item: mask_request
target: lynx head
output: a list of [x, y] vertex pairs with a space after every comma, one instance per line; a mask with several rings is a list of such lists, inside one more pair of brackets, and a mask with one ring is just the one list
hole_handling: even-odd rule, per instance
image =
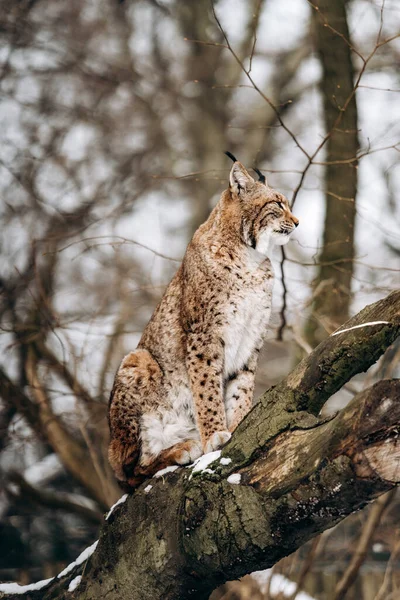
[[272, 245], [283, 245], [288, 242], [291, 234], [299, 224], [298, 219], [292, 214], [286, 197], [269, 187], [264, 177], [259, 173], [260, 181], [255, 181], [239, 161], [235, 161], [230, 173], [230, 188], [231, 200], [239, 203], [241, 215], [241, 234], [244, 242], [262, 254], [266, 255]]

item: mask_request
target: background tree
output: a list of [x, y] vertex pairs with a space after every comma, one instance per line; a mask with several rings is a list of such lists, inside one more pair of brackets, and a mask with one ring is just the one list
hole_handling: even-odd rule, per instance
[[323, 235], [323, 247], [319, 258], [320, 263], [315, 284], [316, 288], [313, 306], [313, 311], [308, 324], [307, 337], [313, 346], [325, 336], [327, 331], [334, 329], [348, 318], [350, 306], [354, 251], [354, 229], [356, 210], [358, 135], [358, 125], [355, 77], [352, 61], [352, 45], [347, 22], [346, 9], [347, 1], [343, 0], [334, 3], [322, 0], [312, 6], [316, 48], [320, 56], [322, 71], [320, 86], [323, 99], [324, 120], [326, 135], [321, 144], [326, 146], [325, 186], [325, 217]]

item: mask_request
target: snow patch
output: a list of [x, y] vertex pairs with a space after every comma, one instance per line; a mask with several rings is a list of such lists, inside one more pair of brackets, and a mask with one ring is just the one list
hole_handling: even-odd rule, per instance
[[80, 494], [63, 492], [58, 492], [57, 494], [60, 498], [64, 498], [82, 506], [86, 507], [94, 511], [98, 511], [98, 505], [92, 500]]
[[110, 509], [105, 518], [107, 520], [111, 515], [116, 507], [120, 504], [124, 503], [126, 500], [128, 496], [128, 494], [124, 494], [124, 495], [120, 497], [117, 501]]
[[71, 580], [71, 581], [68, 588], [68, 592], [73, 592], [79, 585], [81, 581], [82, 577], [80, 575]]
[[169, 472], [172, 472], [178, 469], [180, 467], [177, 465], [172, 465], [164, 468], [155, 473], [153, 477], [157, 478], [162, 476]]
[[150, 485], [148, 485], [144, 488], [144, 492], [147, 493], [149, 493], [152, 488], [152, 485], [148, 484]]
[[235, 474], [231, 474], [227, 479], [227, 482], [231, 484], [240, 484], [241, 478], [241, 474], [239, 473], [233, 473]]
[[57, 578], [63, 577], [69, 573], [77, 566], [81, 564], [87, 560], [94, 552], [98, 544], [98, 539], [90, 546], [83, 551], [76, 560], [66, 567], [62, 572], [58, 574]]
[[210, 464], [220, 458], [221, 450], [217, 450], [212, 452], [205, 454], [199, 458], [193, 463], [192, 470], [192, 474], [196, 472], [204, 472], [212, 474], [215, 472], [212, 470], [207, 468], [209, 464]]
[[220, 463], [223, 465], [227, 465], [231, 463], [232, 461], [232, 459], [230, 458], [226, 458], [224, 457], [220, 459]]
[[41, 589], [51, 582], [55, 578], [48, 578], [50, 579], [43, 580], [27, 585], [22, 586], [15, 582], [7, 583], [0, 583], [0, 592], [18, 594], [23, 594], [30, 591], [36, 591]]
[[31, 485], [42, 484], [46, 484], [60, 474], [63, 470], [63, 466], [60, 460], [56, 454], [54, 453], [48, 455], [41, 460], [32, 465], [25, 470], [23, 475], [25, 480]]
[[[49, 584], [54, 578], [48, 578], [50, 579], [43, 580], [27, 585], [22, 586], [15, 582], [7, 583], [0, 583], [0, 592], [18, 594], [23, 594], [27, 592], [40, 590]], [[85, 561], [92, 555], [96, 548], [98, 543], [98, 539], [89, 547], [84, 550], [75, 561], [66, 567], [62, 572], [58, 574], [57, 578], [63, 577], [72, 571], [77, 566], [81, 564]], [[70, 582], [68, 590], [70, 592], [74, 591], [81, 581], [81, 576], [77, 576]]]
[[[279, 574], [273, 574], [271, 578], [271, 569], [267, 569], [263, 571], [252, 572], [251, 577], [257, 581], [260, 587], [262, 593], [266, 593], [269, 585], [270, 594], [271, 598], [280, 597], [291, 597], [297, 588], [296, 583]], [[315, 600], [315, 598], [300, 590], [296, 595], [296, 600]]]
[[334, 336], [338, 335], [345, 332], [364, 327], [373, 326], [383, 324], [390, 324], [390, 322], [386, 321], [373, 321], [375, 322], [370, 322], [362, 324], [357, 325], [350, 328], [342, 329], [344, 330], [337, 331], [331, 334], [331, 337]]
[[393, 401], [389, 398], [385, 398], [382, 403], [380, 407], [380, 408], [382, 412], [386, 412], [392, 405]]

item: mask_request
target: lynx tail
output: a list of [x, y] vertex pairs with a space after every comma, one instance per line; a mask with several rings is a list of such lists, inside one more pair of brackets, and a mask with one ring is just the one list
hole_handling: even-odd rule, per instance
[[131, 491], [140, 485], [144, 481], [145, 477], [142, 475], [137, 476], [135, 472], [138, 464], [140, 453], [140, 447], [137, 445], [128, 445], [123, 443], [117, 439], [113, 439], [110, 443], [108, 451], [108, 456], [109, 462], [121, 487], [126, 491]]

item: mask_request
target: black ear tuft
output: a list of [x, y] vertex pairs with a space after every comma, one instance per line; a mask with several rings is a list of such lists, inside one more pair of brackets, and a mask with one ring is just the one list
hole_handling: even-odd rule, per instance
[[266, 178], [261, 172], [258, 168], [253, 167], [253, 169], [257, 174], [259, 177], [259, 181], [263, 183], [264, 184], [266, 184]]
[[237, 160], [235, 156], [231, 153], [228, 151], [225, 152], [225, 153], [233, 162], [237, 162]]

